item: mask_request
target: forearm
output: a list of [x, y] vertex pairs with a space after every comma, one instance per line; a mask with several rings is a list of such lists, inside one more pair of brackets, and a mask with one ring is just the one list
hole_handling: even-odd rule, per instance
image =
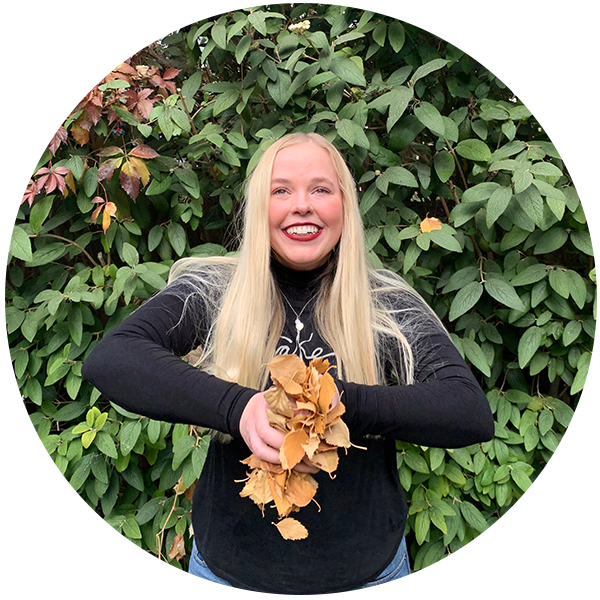
[[436, 351], [422, 367], [430, 373], [426, 378], [421, 370], [416, 376], [417, 384], [397, 386], [371, 386], [337, 381], [346, 409], [345, 419], [353, 435], [381, 435], [425, 446], [448, 448], [461, 447], [491, 439], [494, 433], [494, 423], [487, 399], [481, 388], [455, 348], [448, 339], [436, 335]]

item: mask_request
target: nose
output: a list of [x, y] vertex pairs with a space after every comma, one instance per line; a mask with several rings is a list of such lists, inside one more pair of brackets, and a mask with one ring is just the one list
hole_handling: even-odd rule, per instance
[[312, 211], [312, 204], [310, 194], [306, 191], [298, 191], [293, 195], [292, 200], [291, 212], [303, 215], [308, 214]]

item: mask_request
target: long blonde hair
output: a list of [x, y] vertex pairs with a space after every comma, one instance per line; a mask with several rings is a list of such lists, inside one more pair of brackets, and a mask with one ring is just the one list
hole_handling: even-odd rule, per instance
[[257, 389], [265, 389], [268, 379], [266, 364], [273, 356], [284, 325], [285, 313], [283, 302], [270, 267], [271, 254], [268, 217], [272, 169], [276, 154], [282, 149], [300, 143], [312, 143], [328, 151], [338, 177], [343, 200], [343, 228], [336, 255], [321, 282], [316, 302], [315, 325], [324, 340], [335, 352], [339, 379], [364, 384], [383, 384], [390, 373], [401, 383], [412, 383], [414, 375], [414, 352], [406, 336], [413, 337], [419, 327], [424, 328], [423, 309], [439, 324], [438, 320], [402, 278], [388, 271], [376, 270], [369, 265], [355, 184], [347, 165], [336, 147], [317, 133], [292, 133], [281, 138], [266, 149], [246, 183], [243, 210], [242, 236], [237, 255], [233, 257], [185, 258], [172, 265], [170, 281], [183, 278], [193, 285], [208, 323], [208, 335], [202, 347], [198, 365], [224, 379]]

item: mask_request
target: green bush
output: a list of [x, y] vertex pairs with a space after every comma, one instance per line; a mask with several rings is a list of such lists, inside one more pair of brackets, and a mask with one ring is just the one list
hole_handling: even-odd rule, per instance
[[348, 161], [359, 186], [368, 247], [374, 262], [401, 273], [437, 311], [485, 390], [496, 420], [495, 439], [463, 449], [445, 450], [397, 443], [401, 482], [409, 500], [408, 542], [414, 569], [420, 569], [459, 549], [501, 517], [531, 484], [556, 449], [575, 409], [589, 367], [595, 327], [595, 272], [585, 214], [561, 158], [533, 115], [495, 76], [457, 48], [409, 24], [367, 11], [324, 5], [275, 5], [233, 12], [187, 26], [136, 54], [99, 83], [68, 117], [39, 161], [18, 213], [11, 242], [6, 291], [8, 336], [18, 385], [37, 432], [63, 475], [94, 510], [135, 544], [184, 569], [191, 549], [190, 493], [202, 469], [209, 435], [198, 428], [157, 422], [113, 406], [81, 376], [81, 363], [102, 336], [165, 284], [170, 265], [181, 256], [224, 254], [232, 250], [231, 220], [239, 204], [243, 179], [265, 146], [290, 131], [317, 131], [336, 143]]

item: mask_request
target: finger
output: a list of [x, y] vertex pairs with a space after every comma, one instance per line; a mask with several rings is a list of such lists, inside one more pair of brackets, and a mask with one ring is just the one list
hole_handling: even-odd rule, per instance
[[258, 459], [275, 464], [280, 464], [279, 451], [261, 442], [257, 442], [254, 446], [253, 452]]
[[302, 473], [308, 473], [312, 474], [317, 473], [320, 469], [311, 463], [309, 459], [305, 456], [300, 463], [299, 463], [292, 469]]

